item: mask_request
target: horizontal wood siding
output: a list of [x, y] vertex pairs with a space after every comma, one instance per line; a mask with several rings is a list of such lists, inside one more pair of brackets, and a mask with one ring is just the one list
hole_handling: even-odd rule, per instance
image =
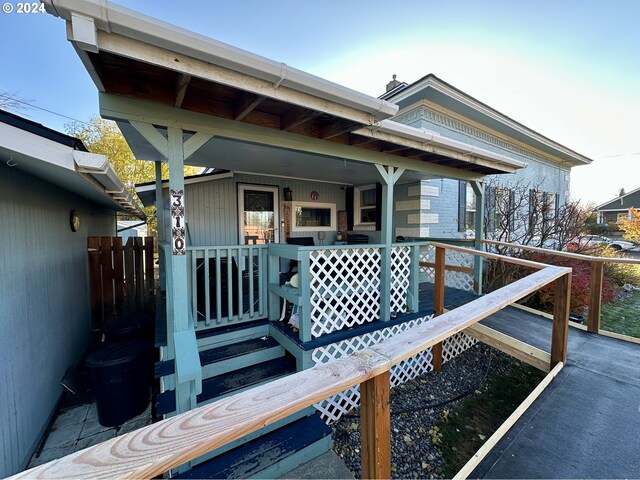
[[[2, 227], [2, 246], [0, 250], [0, 363], [2, 370], [0, 378], [0, 478], [15, 473], [24, 467], [44, 430], [63, 390], [60, 383], [66, 370], [78, 362], [88, 343], [91, 321], [88, 286], [87, 235], [115, 235], [115, 222], [113, 213], [13, 168], [0, 164], [0, 223]], [[69, 227], [70, 209], [75, 209], [80, 217], [80, 230], [74, 234]]]
[[[237, 183], [264, 185], [274, 185], [279, 187], [280, 220], [282, 220], [283, 188], [288, 186], [293, 192], [293, 201], [312, 201], [309, 194], [314, 191], [319, 193], [318, 203], [335, 203], [337, 211], [345, 209], [345, 197], [343, 189], [339, 185], [256, 175], [236, 174], [233, 178], [229, 178], [187, 185], [185, 193], [186, 203], [186, 215], [191, 244], [196, 246], [227, 245], [233, 245], [238, 244], [238, 214]], [[317, 235], [313, 232], [292, 232], [292, 236], [314, 236], [317, 244]], [[331, 232], [327, 232], [323, 243], [328, 244], [333, 243], [335, 235]], [[282, 242], [282, 228], [279, 235]]]

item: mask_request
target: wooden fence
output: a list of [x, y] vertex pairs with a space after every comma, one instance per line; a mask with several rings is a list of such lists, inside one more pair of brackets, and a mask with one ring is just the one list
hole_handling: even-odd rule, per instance
[[137, 313], [150, 311], [153, 303], [154, 279], [154, 237], [130, 237], [124, 246], [121, 237], [88, 237], [87, 243], [88, 248], [89, 272], [93, 328], [99, 328], [113, 321], [115, 315], [126, 313]]
[[[11, 478], [152, 478], [336, 394], [356, 385], [361, 387], [361, 412], [362, 478], [390, 478], [390, 445], [389, 372], [391, 367], [476, 324], [481, 320], [552, 282], [556, 284], [556, 296], [552, 332], [550, 362], [556, 371], [565, 363], [569, 315], [568, 304], [572, 269], [545, 265], [462, 248], [465, 253], [525, 264], [539, 270], [506, 286], [364, 350], [239, 393], [159, 422], [16, 475]], [[436, 263], [438, 281], [442, 282], [444, 266], [441, 252]], [[436, 243], [437, 249], [460, 248]], [[443, 289], [438, 288], [436, 296], [441, 297]]]

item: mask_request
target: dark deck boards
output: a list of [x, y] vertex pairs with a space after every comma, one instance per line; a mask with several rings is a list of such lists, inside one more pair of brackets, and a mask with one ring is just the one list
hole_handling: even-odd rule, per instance
[[[475, 470], [469, 478], [637, 478], [640, 474], [640, 345], [589, 333], [571, 327], [569, 333], [567, 365]], [[551, 320], [512, 307], [508, 307], [480, 322], [486, 325], [549, 352], [551, 335]]]

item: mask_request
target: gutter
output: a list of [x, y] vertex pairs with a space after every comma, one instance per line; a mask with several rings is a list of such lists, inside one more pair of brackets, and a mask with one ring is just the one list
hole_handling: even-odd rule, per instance
[[[369, 113], [375, 122], [390, 118], [397, 114], [399, 107], [395, 104], [372, 97], [289, 66], [282, 62], [277, 62], [241, 49], [139, 13], [104, 0], [41, 0], [48, 12], [69, 21], [74, 17], [89, 17], [81, 19], [95, 22], [95, 28], [127, 37], [179, 53], [271, 82], [276, 89], [281, 85], [327, 100], [357, 109]], [[84, 32], [91, 38], [93, 32]], [[89, 42], [88, 47], [98, 48]]]
[[105, 155], [97, 154], [75, 150], [72, 153], [76, 168], [76, 172], [89, 175], [104, 188], [104, 193], [111, 197], [112, 201], [128, 212], [140, 218], [146, 218], [137, 205], [130, 192], [126, 190], [125, 186], [119, 178]]
[[[351, 132], [355, 134], [362, 134], [368, 131], [367, 137], [377, 131], [388, 134], [399, 136], [422, 144], [423, 150], [441, 154], [446, 156], [451, 150], [464, 156], [474, 157], [501, 165], [511, 170], [527, 168], [528, 164], [494, 152], [462, 142], [444, 137], [438, 133], [427, 129], [421, 128], [420, 129], [399, 123], [392, 120], [383, 120], [376, 126], [372, 128], [367, 127]], [[447, 149], [442, 151], [436, 151], [439, 149]]]

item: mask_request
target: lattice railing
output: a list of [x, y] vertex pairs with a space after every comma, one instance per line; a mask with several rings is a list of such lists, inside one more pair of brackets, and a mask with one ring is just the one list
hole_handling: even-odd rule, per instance
[[357, 247], [359, 248], [315, 250], [310, 252], [310, 296], [311, 336], [316, 337], [348, 327], [364, 324], [380, 318], [380, 289], [381, 255], [380, 248], [370, 247]]
[[390, 297], [391, 303], [391, 312], [400, 313], [408, 312], [407, 303], [407, 297], [410, 284], [411, 258], [411, 246], [393, 246], [391, 250], [391, 293]]
[[[467, 291], [473, 291], [474, 283], [473, 275], [466, 273], [447, 270], [445, 273], [445, 286]], [[472, 255], [454, 250], [446, 250], [445, 261], [446, 265], [470, 268], [474, 268], [474, 260]], [[420, 263], [435, 263], [435, 248], [429, 245], [420, 249]], [[422, 281], [434, 282], [434, 276], [435, 272], [433, 267], [428, 267], [420, 266], [420, 272], [423, 276]]]
[[[431, 319], [433, 316], [424, 316], [402, 324], [396, 325], [314, 349], [312, 353], [312, 359], [315, 364], [325, 363], [369, 347]], [[360, 389], [356, 386], [335, 395], [315, 405], [327, 423], [337, 420], [343, 415], [359, 405]], [[413, 357], [407, 359], [391, 368], [391, 386], [396, 386], [425, 373], [433, 370], [431, 348]]]

